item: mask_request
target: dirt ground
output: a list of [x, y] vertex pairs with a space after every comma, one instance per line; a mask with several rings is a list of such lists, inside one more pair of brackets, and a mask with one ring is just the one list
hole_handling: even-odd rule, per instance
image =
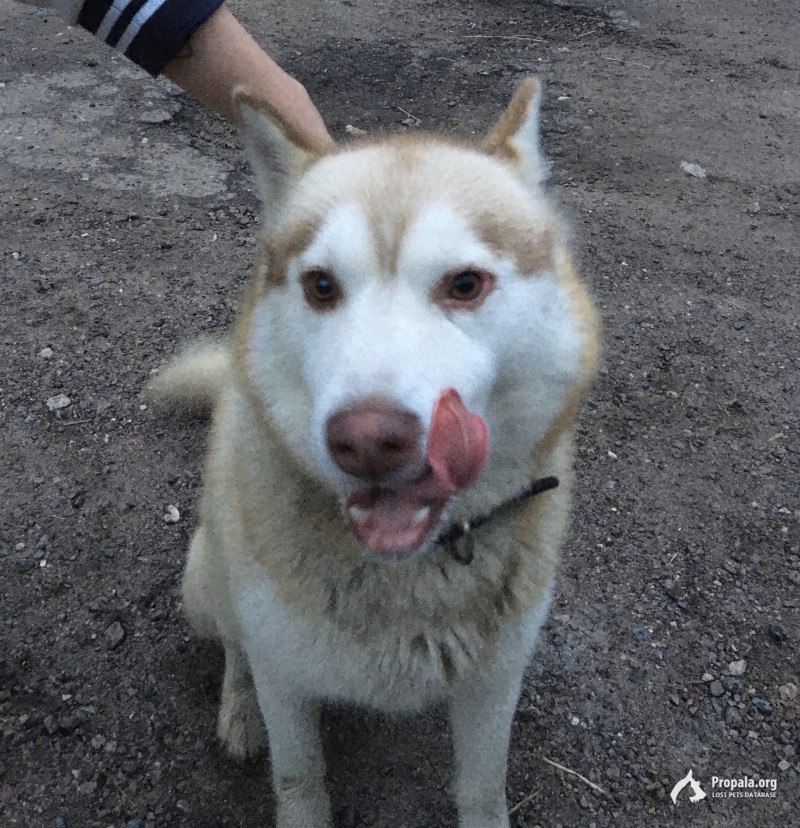
[[[502, 109], [520, 76], [537, 71], [547, 84], [543, 128], [555, 192], [572, 218], [579, 259], [605, 316], [605, 366], [580, 422], [576, 513], [551, 615], [515, 719], [507, 789], [515, 826], [581, 828], [657, 826], [800, 826], [800, 664], [800, 287], [800, 17], [795, 0], [642, 1], [624, 9], [572, 2], [387, 0], [276, 1], [231, 3], [252, 31], [309, 89], [337, 137], [349, 123], [372, 133], [421, 127], [479, 135]], [[167, 418], [146, 407], [142, 392], [150, 374], [183, 342], [199, 335], [225, 335], [242, 295], [258, 231], [258, 207], [237, 138], [224, 122], [51, 16], [0, 0], [0, 246], [1, 250], [0, 517], [0, 825], [66, 828], [259, 827], [273, 824], [267, 760], [237, 766], [213, 739], [222, 660], [216, 649], [192, 640], [180, 609], [178, 583], [197, 504], [205, 429], [201, 422]], [[449, 736], [440, 710], [406, 722], [331, 709], [324, 724], [338, 828], [454, 826]], [[713, 776], [777, 781], [773, 798], [718, 798]], [[668, 798], [671, 787], [691, 769], [708, 796], [698, 803]], [[177, 524], [163, 521], [167, 504], [181, 510]]]

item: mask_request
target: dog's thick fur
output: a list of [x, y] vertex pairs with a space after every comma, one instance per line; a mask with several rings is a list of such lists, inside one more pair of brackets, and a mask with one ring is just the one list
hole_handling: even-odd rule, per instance
[[[598, 358], [595, 311], [570, 262], [561, 223], [542, 190], [545, 166], [538, 149], [538, 82], [528, 79], [489, 135], [475, 148], [439, 136], [408, 135], [329, 149], [292, 129], [262, 102], [242, 89], [236, 94], [245, 138], [266, 205], [262, 256], [229, 349], [205, 346], [179, 358], [154, 382], [156, 394], [201, 405], [213, 402], [213, 422], [200, 524], [192, 541], [183, 587], [184, 606], [197, 633], [220, 640], [226, 657], [218, 733], [233, 755], [250, 756], [269, 738], [279, 828], [329, 828], [332, 823], [316, 716], [321, 701], [344, 701], [388, 711], [414, 711], [442, 699], [449, 703], [456, 756], [455, 792], [461, 828], [507, 828], [505, 777], [510, 727], [525, 667], [548, 608], [555, 567], [567, 522], [572, 472], [572, 425]], [[474, 484], [453, 493], [437, 523], [403, 561], [371, 552], [355, 535], [345, 507], [354, 482], [333, 463], [325, 443], [325, 426], [334, 412], [376, 395], [413, 413], [427, 435], [436, 396], [450, 387], [487, 423], [491, 439], [485, 469]], [[475, 559], [464, 565], [434, 541], [448, 522], [482, 514], [513, 497], [531, 478], [557, 475], [561, 486], [502, 512], [474, 532]], [[491, 291], [475, 305], [441, 297], [448, 274], [461, 269], [491, 274]], [[343, 294], [331, 309], [315, 307], [304, 296], [301, 279], [320, 270], [336, 278]]]

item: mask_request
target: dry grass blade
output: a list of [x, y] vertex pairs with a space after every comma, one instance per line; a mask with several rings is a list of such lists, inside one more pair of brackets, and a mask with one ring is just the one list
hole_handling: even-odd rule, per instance
[[565, 773], [576, 777], [589, 786], [589, 787], [605, 796], [610, 798], [610, 794], [602, 788], [591, 781], [579, 773], [567, 767], [556, 762], [543, 757], [544, 761], [561, 771]]
[[518, 810], [523, 807], [535, 798], [538, 795], [539, 791], [538, 789], [531, 793], [526, 796], [519, 802], [510, 809], [508, 813], [510, 816]]
[[497, 39], [520, 40], [534, 42], [547, 43], [545, 39], [529, 36], [498, 35], [463, 35], [463, 38], [467, 39]]
[[398, 105], [396, 105], [396, 108], [414, 122], [414, 125], [418, 126], [422, 123], [421, 119], [406, 110]]

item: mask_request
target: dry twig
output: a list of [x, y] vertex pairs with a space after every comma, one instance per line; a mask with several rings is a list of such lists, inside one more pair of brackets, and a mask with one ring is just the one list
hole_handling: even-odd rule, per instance
[[538, 789], [525, 797], [519, 802], [515, 805], [509, 810], [509, 816], [511, 815], [534, 799], [538, 795], [539, 791]]
[[462, 35], [466, 39], [499, 39], [522, 40], [533, 42], [547, 43], [547, 41], [541, 38], [526, 36], [498, 35]]
[[397, 109], [404, 114], [414, 122], [416, 126], [421, 125], [421, 119], [399, 106], [396, 106]]
[[563, 765], [543, 757], [544, 761], [563, 772], [576, 777], [586, 784], [591, 788], [607, 797], [611, 796], [604, 789], [592, 782], [584, 776], [577, 772]]

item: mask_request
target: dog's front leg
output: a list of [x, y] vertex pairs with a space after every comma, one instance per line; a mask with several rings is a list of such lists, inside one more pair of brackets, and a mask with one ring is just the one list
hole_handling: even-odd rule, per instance
[[238, 645], [226, 641], [225, 648], [225, 668], [218, 721], [218, 737], [236, 759], [245, 759], [257, 755], [265, 743], [264, 726], [260, 712], [256, 694], [246, 657]]
[[493, 654], [479, 669], [460, 678], [454, 686], [450, 703], [450, 712], [456, 760], [455, 792], [459, 815], [459, 828], [509, 828], [505, 788], [511, 725], [519, 695], [523, 674], [549, 609], [551, 594], [549, 589], [540, 602], [497, 642]]
[[509, 828], [505, 788], [507, 763], [511, 724], [519, 693], [524, 666], [524, 662], [511, 669], [507, 666], [503, 669], [465, 677], [459, 682], [451, 699], [450, 712], [456, 763], [455, 793], [459, 816], [459, 828]]
[[319, 729], [319, 707], [315, 702], [297, 695], [289, 688], [264, 675], [265, 671], [254, 672], [254, 676], [259, 702], [267, 729], [272, 768], [273, 782], [277, 803], [276, 828], [332, 828], [330, 804], [325, 785], [325, 768]]

